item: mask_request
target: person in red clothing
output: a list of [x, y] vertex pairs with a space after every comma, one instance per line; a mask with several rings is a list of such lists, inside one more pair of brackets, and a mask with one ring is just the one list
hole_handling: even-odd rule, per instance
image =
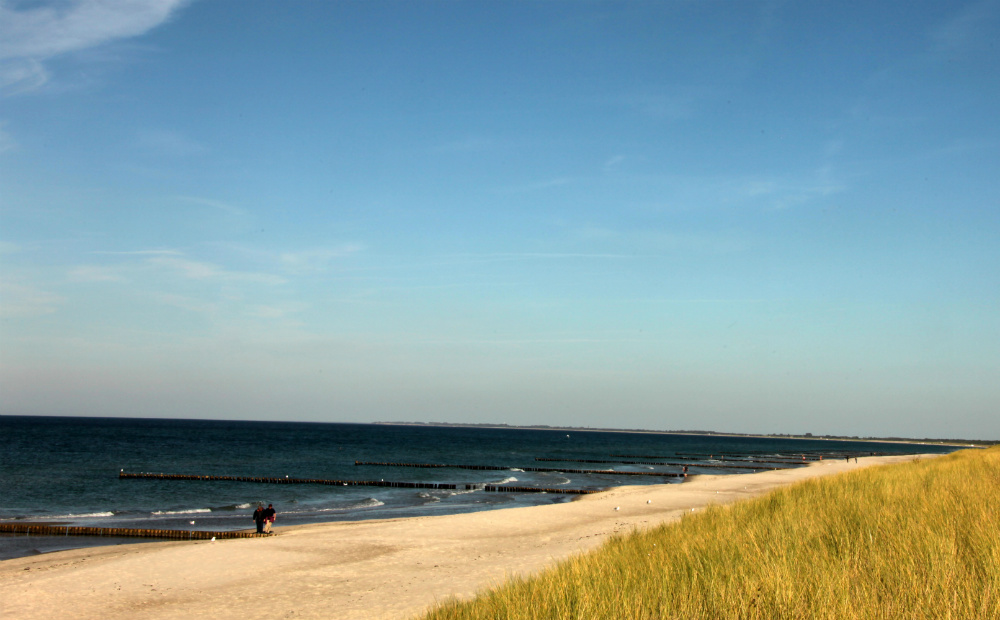
[[272, 504], [269, 504], [267, 508], [263, 512], [264, 526], [263, 533], [271, 533], [271, 529], [275, 520], [276, 516], [276, 512]]

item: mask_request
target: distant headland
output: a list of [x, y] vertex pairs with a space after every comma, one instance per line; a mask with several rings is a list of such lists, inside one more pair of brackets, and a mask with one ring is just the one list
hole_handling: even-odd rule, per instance
[[1000, 444], [1000, 441], [990, 440], [947, 438], [925, 438], [819, 435], [810, 433], [798, 434], [760, 434], [725, 432], [705, 430], [675, 430], [631, 429], [592, 427], [537, 425], [514, 425], [503, 423], [462, 423], [440, 422], [390, 421], [379, 421], [372, 423], [381, 425], [483, 428], [568, 431], [581, 432], [610, 432], [713, 436], [796, 439], [875, 442], [945, 445], [968, 447], [986, 447]]

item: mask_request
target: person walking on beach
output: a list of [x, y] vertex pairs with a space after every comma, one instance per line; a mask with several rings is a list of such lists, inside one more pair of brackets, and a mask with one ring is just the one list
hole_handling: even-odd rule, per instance
[[270, 534], [274, 522], [276, 517], [276, 511], [270, 503], [263, 513], [264, 525], [264, 533]]
[[264, 523], [264, 509], [262, 504], [258, 504], [256, 509], [253, 514], [253, 519], [256, 525], [256, 533], [264, 533], [263, 529]]

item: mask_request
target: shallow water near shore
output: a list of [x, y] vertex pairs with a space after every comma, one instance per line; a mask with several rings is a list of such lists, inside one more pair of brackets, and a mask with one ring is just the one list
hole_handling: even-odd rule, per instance
[[[755, 468], [801, 466], [795, 454], [841, 458], [848, 454], [897, 454], [949, 452], [954, 448], [907, 444], [669, 434], [493, 428], [439, 427], [377, 424], [341, 424], [0, 416], [0, 524], [24, 522], [81, 526], [227, 531], [253, 528], [251, 514], [256, 503], [273, 503], [278, 512], [277, 526], [309, 523], [447, 514], [568, 501], [574, 496], [554, 493], [486, 492], [483, 485], [590, 490], [626, 485], [676, 483], [681, 467], [650, 463], [656, 458], [686, 463], [691, 474], [751, 473]], [[119, 479], [120, 472], [457, 484], [457, 490], [191, 480]], [[0, 535], [0, 559], [77, 547], [139, 542], [143, 539]], [[354, 464], [358, 461], [383, 463], [477, 465], [501, 469], [425, 468]], [[576, 473], [584, 470], [611, 470], [598, 473]]]

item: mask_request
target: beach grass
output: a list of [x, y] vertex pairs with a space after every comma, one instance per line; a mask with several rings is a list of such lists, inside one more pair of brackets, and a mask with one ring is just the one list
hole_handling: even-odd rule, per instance
[[531, 578], [516, 578], [469, 601], [448, 601], [422, 617], [426, 620], [463, 619], [634, 619], [827, 618], [839, 620], [919, 618], [1000, 619], [1000, 446], [986, 450], [965, 450], [945, 456], [859, 470], [833, 477], [815, 479], [775, 490], [765, 496], [725, 506], [713, 506], [670, 524], [617, 536], [594, 552], [577, 556]]

